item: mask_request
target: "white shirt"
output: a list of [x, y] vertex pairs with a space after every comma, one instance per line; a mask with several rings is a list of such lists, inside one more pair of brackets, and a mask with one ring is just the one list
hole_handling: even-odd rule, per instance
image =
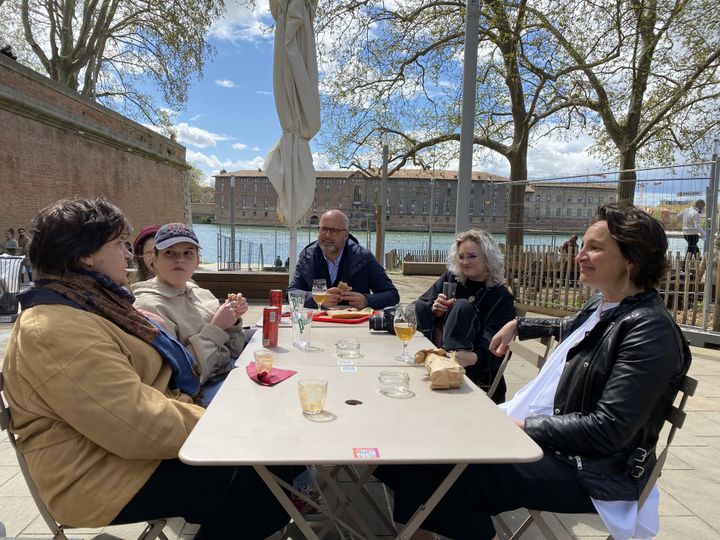
[[701, 237], [705, 237], [705, 231], [700, 225], [700, 210], [695, 206], [687, 208], [677, 215], [682, 218], [682, 227], [684, 235], [700, 235]]
[[[582, 340], [599, 322], [601, 312], [615, 307], [620, 303], [603, 303], [586, 321], [557, 346], [541, 369], [537, 377], [520, 389], [511, 400], [498, 406], [509, 416], [519, 420], [536, 415], [552, 415], [555, 394], [569, 351]], [[657, 535], [659, 528], [659, 491], [656, 485], [639, 511], [637, 501], [603, 501], [591, 499], [597, 511], [614, 539], [621, 540], [632, 538], [651, 538]]]
[[332, 261], [323, 255], [327, 264], [330, 277], [330, 287], [335, 282], [344, 250], [344, 248], [338, 255], [334, 261]]

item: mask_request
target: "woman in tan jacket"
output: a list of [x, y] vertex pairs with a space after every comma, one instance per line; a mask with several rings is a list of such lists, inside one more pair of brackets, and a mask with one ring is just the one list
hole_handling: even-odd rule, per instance
[[252, 468], [187, 466], [177, 459], [178, 451], [203, 412], [183, 390], [196, 391], [199, 383], [188, 362], [195, 363], [176, 341], [132, 307], [133, 297], [123, 286], [127, 284], [126, 265], [131, 255], [123, 245], [130, 227], [119, 209], [103, 199], [63, 200], [43, 210], [34, 218], [29, 257], [37, 272], [35, 286], [21, 297], [23, 310], [15, 324], [4, 360], [5, 393], [13, 416], [12, 429], [42, 497], [56, 519], [70, 526], [92, 527], [178, 516], [201, 526], [195, 539], [263, 538], [282, 527], [289, 518]]

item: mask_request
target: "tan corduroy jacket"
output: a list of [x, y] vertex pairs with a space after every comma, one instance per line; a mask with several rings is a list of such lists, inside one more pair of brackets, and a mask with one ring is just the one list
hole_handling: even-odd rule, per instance
[[41, 495], [55, 518], [67, 525], [95, 527], [110, 523], [148, 479], [162, 460], [177, 458], [179, 449], [202, 414], [203, 409], [191, 403], [191, 398], [167, 387], [172, 371], [153, 347], [99, 316], [65, 305], [39, 305], [23, 311], [14, 326], [4, 360], [5, 394], [12, 413], [12, 427]]

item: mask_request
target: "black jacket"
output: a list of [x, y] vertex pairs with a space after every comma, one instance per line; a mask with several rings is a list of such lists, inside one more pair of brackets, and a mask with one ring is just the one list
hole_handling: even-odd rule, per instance
[[[619, 306], [602, 314], [599, 322], [580, 343], [570, 350], [554, 399], [554, 415], [529, 416], [525, 421], [525, 430], [538, 444], [559, 454], [579, 457], [587, 464], [595, 463], [607, 472], [629, 475], [639, 448], [653, 450], [677, 391], [691, 363], [691, 353], [685, 339], [654, 289], [623, 300]], [[551, 335], [561, 341], [586, 320], [601, 302], [598, 294], [574, 316], [561, 319], [518, 319], [518, 333], [520, 340]], [[651, 451], [648, 461], [654, 459]], [[614, 499], [610, 493], [605, 499]]]
[[[329, 287], [337, 286], [340, 281], [344, 281], [351, 287], [353, 292], [363, 293], [367, 297], [368, 306], [377, 309], [398, 304], [400, 299], [398, 291], [388, 276], [385, 270], [377, 261], [372, 253], [358, 243], [351, 234], [345, 245], [335, 282], [330, 283], [330, 277], [325, 258], [317, 241], [311, 243], [305, 247], [299, 256], [296, 268], [288, 289], [295, 291], [311, 291], [314, 279], [326, 278]], [[316, 304], [308, 293], [305, 306], [315, 308]]]

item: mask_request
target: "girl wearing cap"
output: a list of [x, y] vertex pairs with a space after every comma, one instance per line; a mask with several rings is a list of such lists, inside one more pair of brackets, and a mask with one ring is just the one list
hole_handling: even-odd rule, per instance
[[152, 265], [152, 261], [154, 254], [154, 237], [161, 225], [153, 224], [142, 228], [133, 242], [133, 253], [137, 268], [130, 276], [129, 281], [129, 287], [132, 292], [136, 283], [148, 280], [155, 276], [155, 271]]
[[154, 237], [152, 265], [156, 273], [155, 277], [133, 285], [133, 293], [136, 298], [134, 306], [157, 314], [166, 322], [169, 332], [188, 348], [196, 359], [201, 369], [201, 402], [206, 405], [212, 399], [244, 347], [245, 342], [241, 317], [248, 309], [247, 301], [240, 293], [235, 300], [220, 304], [211, 292], [196, 285], [191, 279], [200, 262], [198, 238], [190, 227], [181, 223], [172, 223], [161, 226]]

